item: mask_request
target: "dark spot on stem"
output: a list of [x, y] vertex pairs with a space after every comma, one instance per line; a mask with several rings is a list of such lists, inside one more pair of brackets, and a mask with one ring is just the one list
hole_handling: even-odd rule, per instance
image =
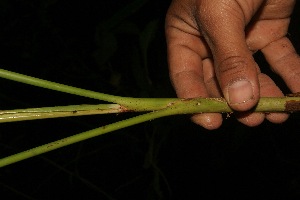
[[292, 100], [288, 101], [287, 101], [285, 105], [285, 111], [292, 112], [300, 111], [300, 101]]
[[300, 92], [298, 92], [296, 93], [286, 95], [289, 97], [300, 97]]
[[120, 110], [122, 113], [125, 112], [129, 112], [132, 111], [123, 106], [120, 106]]

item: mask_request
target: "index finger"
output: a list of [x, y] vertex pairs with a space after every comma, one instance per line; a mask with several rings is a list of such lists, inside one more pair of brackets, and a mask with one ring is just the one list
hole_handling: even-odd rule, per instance
[[[203, 63], [202, 59], [208, 57], [209, 53], [206, 44], [200, 36], [198, 32], [189, 27], [180, 25], [178, 26], [184, 29], [184, 30], [177, 28], [179, 23], [183, 22], [179, 19], [174, 19], [174, 16], [169, 16], [166, 20], [166, 34], [168, 53], [168, 57], [170, 78], [175, 89], [178, 97], [183, 98], [206, 97], [210, 96], [205, 86], [204, 80], [203, 69]], [[208, 129], [214, 129], [219, 127], [222, 122], [222, 118], [220, 114], [214, 113], [208, 114], [200, 114], [196, 115], [192, 118], [194, 122]]]

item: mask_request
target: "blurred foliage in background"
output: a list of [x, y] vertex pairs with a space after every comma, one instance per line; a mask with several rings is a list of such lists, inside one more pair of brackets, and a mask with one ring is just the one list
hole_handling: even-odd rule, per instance
[[[191, 123], [188, 116], [177, 116], [160, 119], [118, 131], [64, 148], [0, 169], [0, 194], [7, 198], [28, 199], [61, 199], [65, 198], [82, 199], [221, 199], [229, 198], [250, 199], [258, 197], [286, 199], [300, 195], [300, 161], [298, 153], [300, 149], [299, 122], [299, 114], [293, 114], [287, 123], [276, 125], [265, 122], [260, 127], [249, 128], [237, 123], [233, 116], [225, 119], [221, 129], [214, 131], [208, 131]], [[0, 0], [0, 66], [5, 69], [73, 86], [115, 95], [137, 97], [175, 97], [174, 92], [169, 81], [166, 57], [166, 48], [164, 34], [164, 17], [170, 1], [154, 0], [126, 0], [81, 1], [35, 0]], [[0, 157], [6, 156], [77, 133], [130, 117], [136, 114], [124, 114], [120, 115], [90, 116], [76, 118], [54, 119], [0, 124]], [[0, 109], [7, 109], [63, 105], [100, 103], [94, 100], [55, 92], [0, 79]], [[300, 44], [299, 21], [299, 9], [296, 8], [289, 34], [290, 38], [299, 49]], [[267, 65], [258, 53], [257, 58], [261, 65]]]

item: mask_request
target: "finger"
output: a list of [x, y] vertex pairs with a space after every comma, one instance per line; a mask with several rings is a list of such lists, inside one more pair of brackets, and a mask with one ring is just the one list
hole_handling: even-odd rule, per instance
[[[200, 26], [203, 30], [203, 33], [211, 49], [214, 58], [216, 75], [219, 81], [221, 90], [229, 104], [233, 109], [240, 111], [245, 111], [251, 109], [257, 102], [259, 98], [259, 87], [257, 75], [258, 67], [254, 60], [250, 51], [247, 46], [245, 39], [245, 32], [244, 34], [245, 25], [248, 21], [245, 16], [246, 15], [241, 7], [241, 5], [236, 3], [236, 1], [226, 1], [231, 3], [226, 4], [215, 1], [215, 4], [207, 1], [202, 1], [207, 3], [207, 5], [200, 5], [206, 8], [204, 12], [198, 12]], [[249, 19], [252, 14], [247, 14]]]
[[206, 129], [210, 130], [214, 130], [218, 128], [222, 125], [222, 121], [223, 121], [221, 114], [217, 113], [206, 113], [204, 114], [196, 114], [192, 116], [191, 120], [195, 123], [205, 128]]
[[[248, 112], [244, 113], [237, 113], [237, 120], [244, 124], [251, 127], [256, 126], [260, 124], [264, 121], [265, 118], [271, 122], [274, 123], [281, 123], [287, 120], [288, 118], [288, 114], [284, 113], [266, 113], [268, 114], [260, 113], [254, 113]], [[274, 83], [271, 78], [270, 78], [266, 75], [261, 73], [260, 75], [259, 73], [259, 79], [261, 96], [264, 97], [282, 97], [284, 96], [280, 89]]]
[[170, 78], [175, 90], [178, 97], [183, 98], [208, 97], [208, 95], [203, 81], [202, 62], [200, 56], [189, 48], [185, 46], [181, 45], [174, 45], [170, 44], [168, 48], [168, 54], [169, 68]]
[[214, 65], [212, 59], [208, 58], [203, 60], [203, 68], [204, 80], [205, 86], [210, 97], [219, 97], [223, 96], [217, 79], [215, 74]]
[[[213, 62], [211, 59], [207, 58], [202, 61], [203, 66], [204, 82], [207, 92], [209, 97], [220, 97], [221, 93], [215, 76]], [[206, 113], [202, 114], [198, 114], [193, 116], [192, 119], [193, 122], [209, 130], [213, 130], [219, 128], [221, 125], [223, 120], [221, 114], [217, 113]]]
[[254, 113], [250, 111], [245, 111], [247, 112], [241, 112], [235, 113], [235, 115], [238, 121], [250, 127], [254, 127], [259, 125], [264, 121], [265, 117], [266, 116], [262, 113]]
[[[207, 97], [210, 97], [210, 93], [206, 89], [202, 74], [202, 61], [198, 60], [199, 68], [197, 65], [193, 65], [191, 54], [187, 62], [191, 62], [190, 67], [185, 67], [185, 71], [179, 71], [178, 73], [174, 73], [175, 69], [170, 69], [170, 76], [178, 97], [183, 98]], [[203, 114], [197, 114], [192, 117], [192, 121], [197, 124], [209, 130], [217, 129], [221, 126], [222, 122], [222, 118], [221, 114], [215, 113], [207, 113]], [[187, 54], [191, 53], [189, 49], [184, 48], [181, 50], [177, 49], [177, 52], [181, 52], [181, 54], [187, 53]], [[176, 62], [175, 60], [170, 60], [170, 68], [174, 67], [175, 68], [177, 63], [180, 63], [181, 61]], [[173, 56], [172, 55], [170, 50], [169, 56]], [[196, 60], [199, 59], [200, 58], [196, 58]]]
[[[284, 97], [284, 95], [282, 92], [276, 85], [270, 77], [264, 74], [260, 74], [259, 77], [260, 86], [261, 96], [264, 97]], [[289, 115], [286, 113], [268, 113], [266, 114], [265, 115], [267, 120], [268, 120], [273, 123], [282, 123], [288, 119]]]
[[283, 19], [265, 20], [261, 20], [253, 22], [250, 26], [247, 27], [247, 31], [246, 40], [248, 48], [253, 52], [255, 52], [263, 48], [270, 43], [279, 39], [286, 35], [288, 31], [288, 25], [290, 20], [289, 18], [285, 18]]
[[[203, 41], [198, 37], [176, 28], [175, 27], [177, 26], [168, 24], [166, 29], [166, 33], [168, 52], [169, 71], [170, 75], [171, 81], [175, 89], [177, 96], [181, 98], [208, 97], [210, 96], [206, 89], [203, 77], [202, 57], [207, 57], [208, 53], [207, 49]], [[198, 114], [191, 118], [196, 123], [208, 129], [215, 129], [219, 127], [222, 122], [222, 118], [220, 114]]]
[[190, 98], [202, 96], [207, 96], [207, 92], [203, 82], [202, 57], [207, 56], [207, 52], [204, 44], [201, 40], [197, 35], [189, 34], [194, 30], [182, 30], [176, 27], [183, 27], [178, 20], [173, 20], [173, 18], [169, 16], [166, 20], [166, 34], [168, 55], [169, 73], [171, 81], [173, 85], [178, 96], [182, 98]]
[[285, 37], [271, 43], [261, 50], [274, 72], [281, 76], [289, 88], [292, 92], [299, 92], [300, 90], [300, 58], [289, 39]]

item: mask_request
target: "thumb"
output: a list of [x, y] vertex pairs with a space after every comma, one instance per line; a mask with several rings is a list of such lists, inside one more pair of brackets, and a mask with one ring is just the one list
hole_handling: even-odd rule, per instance
[[199, 12], [199, 26], [211, 50], [214, 59], [215, 71], [219, 84], [224, 96], [229, 104], [234, 110], [245, 111], [250, 109], [257, 104], [259, 97], [259, 90], [258, 73], [259, 69], [252, 56], [252, 52], [247, 47], [244, 30], [246, 25], [251, 18], [252, 15], [248, 13], [245, 14], [245, 10], [241, 4], [238, 4], [234, 1], [227, 0], [222, 3], [215, 1], [201, 1], [207, 4], [205, 7], [204, 12]]

